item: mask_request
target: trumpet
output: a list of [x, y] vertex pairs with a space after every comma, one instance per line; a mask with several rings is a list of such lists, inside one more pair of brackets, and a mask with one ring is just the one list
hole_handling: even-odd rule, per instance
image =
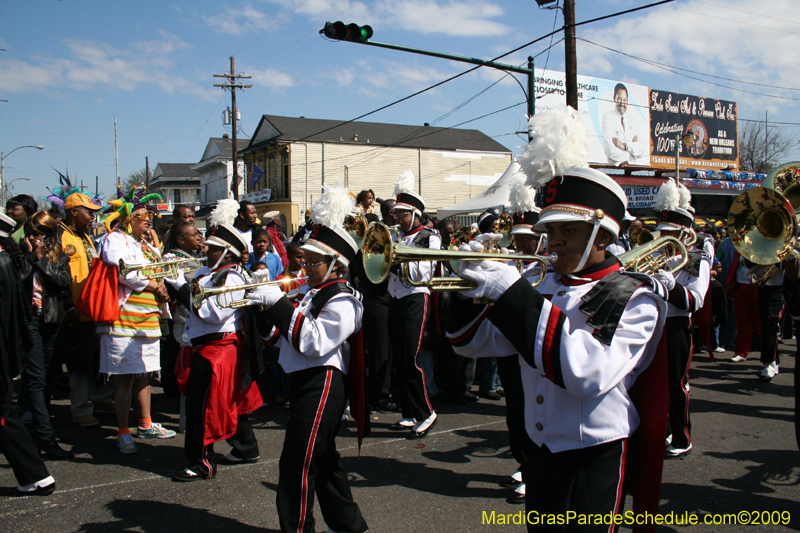
[[[662, 236], [642, 244], [631, 250], [616, 257], [626, 271], [644, 273], [652, 275], [661, 269], [667, 270], [674, 275], [686, 266], [689, 260], [687, 248], [683, 241], [677, 238], [669, 236]], [[678, 264], [670, 267], [670, 263], [677, 257], [681, 258]]]
[[359, 213], [360, 214], [347, 215], [344, 220], [343, 226], [346, 232], [347, 231], [357, 244], [359, 248], [363, 246], [364, 238], [368, 229], [369, 224], [365, 216]]
[[640, 228], [636, 228], [631, 231], [629, 235], [629, 239], [632, 246], [633, 247], [639, 246], [645, 244], [654, 240], [660, 237], [660, 231], [652, 231], [646, 228], [642, 227]]
[[506, 213], [502, 213], [497, 220], [497, 233], [503, 235], [503, 237], [499, 244], [500, 247], [507, 248], [510, 244], [512, 240], [511, 232], [513, 228], [513, 217]]
[[122, 258], [119, 261], [119, 272], [121, 277], [125, 278], [129, 273], [134, 272], [141, 273], [143, 279], [154, 280], [160, 280], [165, 278], [172, 279], [177, 279], [179, 271], [191, 272], [199, 269], [196, 268], [182, 268], [181, 265], [193, 262], [203, 263], [207, 260], [204, 258], [187, 258], [169, 261], [131, 265], [127, 265]]
[[472, 281], [457, 277], [432, 277], [427, 281], [413, 281], [408, 264], [421, 261], [488, 260], [507, 262], [514, 261], [521, 270], [523, 261], [534, 261], [540, 264], [540, 275], [531, 285], [536, 286], [542, 282], [546, 273], [548, 264], [557, 261], [557, 256], [518, 255], [495, 252], [465, 252], [453, 250], [436, 250], [396, 244], [392, 240], [389, 229], [383, 223], [374, 223], [369, 229], [365, 237], [363, 251], [363, 262], [366, 275], [372, 283], [379, 284], [386, 280], [392, 267], [400, 264], [401, 270], [400, 278], [409, 286], [426, 287], [433, 292], [458, 291], [472, 290], [478, 286]]
[[308, 280], [307, 276], [303, 277], [291, 278], [260, 282], [234, 286], [216, 287], [204, 287], [200, 285], [197, 279], [193, 279], [191, 285], [191, 297], [195, 308], [201, 307], [204, 300], [215, 296], [218, 307], [236, 309], [255, 304], [254, 302], [248, 299], [229, 300], [224, 302], [220, 300], [220, 296], [226, 294], [238, 291], [246, 291], [266, 286], [278, 286], [293, 283], [298, 283], [298, 287], [286, 293], [286, 296], [291, 299], [297, 296], [300, 289], [298, 282]]

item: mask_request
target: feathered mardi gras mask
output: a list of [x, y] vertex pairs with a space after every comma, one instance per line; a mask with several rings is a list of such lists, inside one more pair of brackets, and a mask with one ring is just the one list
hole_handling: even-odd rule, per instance
[[[65, 175], [54, 169], [59, 175], [59, 185], [51, 189], [47, 188], [51, 193], [45, 198], [52, 204], [57, 206], [63, 211], [67, 197], [74, 193], [83, 193], [81, 188], [72, 184], [68, 173]], [[92, 203], [102, 208], [108, 207], [99, 197], [103, 194], [99, 192], [91, 198]]]
[[121, 221], [127, 220], [131, 215], [135, 211], [143, 208], [154, 213], [155, 216], [159, 216], [158, 211], [155, 207], [146, 205], [148, 201], [155, 200], [159, 202], [163, 201], [162, 197], [156, 193], [146, 194], [146, 187], [139, 188], [135, 186], [125, 195], [123, 195], [119, 186], [117, 186], [117, 199], [108, 201], [110, 214], [104, 222], [109, 232], [111, 231], [111, 224], [118, 219]]

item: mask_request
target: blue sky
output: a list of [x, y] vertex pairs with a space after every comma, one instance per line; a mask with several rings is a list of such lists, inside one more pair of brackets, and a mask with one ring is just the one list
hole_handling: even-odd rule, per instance
[[[115, 179], [113, 117], [118, 116], [120, 176], [143, 168], [148, 155], [152, 169], [159, 162], [198, 162], [209, 137], [225, 134], [220, 115], [230, 103], [230, 94], [213, 87], [213, 74], [228, 71], [230, 55], [236, 56], [236, 71], [253, 76], [254, 87], [237, 95], [244, 135], [251, 136], [262, 114], [350, 120], [470, 68], [464, 64], [354, 44], [326, 41], [317, 33], [327, 19], [370, 24], [375, 29], [373, 40], [487, 59], [495, 57], [548, 33], [563, 21], [560, 11], [538, 9], [535, 0], [263, 0], [215, 2], [195, 0], [127, 2], [30, 0], [4, 3], [0, 29], [0, 93], [0, 133], [0, 151], [7, 152], [21, 145], [43, 144], [46, 150], [21, 149], [6, 159], [5, 180], [31, 177], [13, 184], [15, 193], [45, 194], [45, 187], [57, 185], [53, 166], [94, 187], [95, 177], [99, 175], [101, 191], [112, 192]], [[579, 40], [578, 48], [579, 73], [738, 102], [740, 119], [756, 119], [768, 111], [771, 120], [799, 124], [800, 77], [794, 51], [800, 48], [800, 4], [794, 0], [680, 0], [663, 6], [579, 27], [578, 37], [630, 55], [626, 56]], [[514, 133], [524, 128], [525, 96], [517, 83], [504, 74], [482, 68], [455, 81], [364, 119], [378, 122], [453, 126], [516, 104], [522, 104], [462, 126], [479, 129], [517, 153], [524, 139]], [[558, 34], [548, 55], [549, 38], [500, 60], [521, 65], [529, 55], [536, 55], [536, 67], [563, 71], [563, 45]], [[651, 3], [645, 0], [576, 1], [577, 22]], [[681, 75], [632, 59], [630, 54], [718, 78], [687, 72]], [[798, 131], [796, 125], [778, 125], [790, 135]]]

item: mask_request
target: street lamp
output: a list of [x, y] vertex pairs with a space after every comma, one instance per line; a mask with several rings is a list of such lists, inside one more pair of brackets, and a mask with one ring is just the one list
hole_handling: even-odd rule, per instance
[[25, 177], [23, 178], [19, 178], [12, 180], [5, 185], [3, 189], [3, 206], [5, 206], [5, 201], [7, 200], [8, 194], [11, 189], [12, 184], [17, 181], [29, 181], [31, 177]]
[[14, 149], [7, 153], [0, 152], [0, 191], [2, 191], [2, 206], [4, 209], [7, 198], [6, 197], [7, 186], [5, 188], [4, 171], [4, 161], [6, 157], [7, 157], [17, 150], [24, 148], [34, 148], [38, 150], [43, 150], [45, 146], [41, 145], [24, 145]]

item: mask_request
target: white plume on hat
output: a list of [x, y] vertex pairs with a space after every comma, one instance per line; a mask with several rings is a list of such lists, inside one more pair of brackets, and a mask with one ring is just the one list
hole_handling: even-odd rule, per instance
[[676, 183], [673, 179], [668, 179], [660, 188], [658, 193], [657, 193], [653, 207], [657, 211], [665, 211], [663, 210], [673, 211], [677, 208], [681, 207], [681, 194]]
[[404, 170], [398, 177], [395, 183], [394, 192], [395, 197], [402, 193], [414, 192], [414, 173], [410, 170]]
[[509, 199], [510, 211], [513, 213], [538, 211], [535, 201], [536, 190], [526, 184], [527, 176], [522, 172], [517, 172], [510, 178], [509, 193]]
[[212, 226], [219, 226], [223, 224], [233, 224], [238, 214], [239, 206], [240, 208], [239, 202], [233, 199], [225, 199], [218, 201], [217, 205], [210, 215], [209, 222]]
[[578, 112], [570, 107], [563, 105], [534, 115], [530, 120], [528, 126], [532, 139], [525, 147], [518, 160], [527, 177], [527, 186], [532, 187], [542, 187], [557, 176], [561, 176], [567, 168], [576, 166], [587, 167], [590, 154], [588, 147], [588, 134]]
[[690, 209], [691, 194], [688, 188], [682, 184], [679, 184], [678, 186], [680, 198], [679, 207], [683, 209]]
[[323, 185], [323, 193], [311, 206], [312, 211], [311, 220], [316, 224], [321, 224], [332, 228], [337, 227], [343, 224], [345, 216], [353, 212], [355, 208], [355, 201], [348, 189], [342, 186], [341, 182], [338, 178], [335, 185]]

